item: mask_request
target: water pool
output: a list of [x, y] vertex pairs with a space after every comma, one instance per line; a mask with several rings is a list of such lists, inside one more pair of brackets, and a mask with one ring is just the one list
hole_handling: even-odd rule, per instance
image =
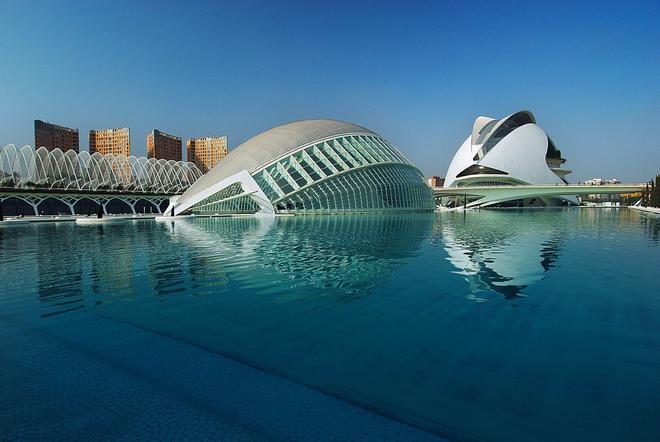
[[[123, 370], [133, 369], [162, 339], [178, 343], [161, 358], [171, 371], [207, 354], [220, 354], [440, 436], [495, 440], [659, 439], [660, 433], [657, 406], [660, 402], [660, 288], [657, 272], [660, 261], [660, 218], [627, 210], [609, 209], [559, 209], [555, 210], [489, 210], [420, 215], [253, 218], [203, 218], [164, 223], [137, 221], [123, 225], [77, 226], [73, 223], [53, 223], [0, 228], [0, 262], [2, 266], [1, 320], [15, 332], [3, 336], [1, 351], [9, 355], [2, 380], [14, 385], [0, 395], [0, 433], [30, 427], [30, 419], [75, 405], [78, 396], [53, 394], [44, 404], [39, 391], [26, 392], [24, 346], [12, 344], [21, 330], [38, 330], [40, 339], [84, 343], [94, 339], [97, 352], [133, 352], [137, 358], [124, 361]], [[158, 337], [122, 348], [125, 335], [139, 332]], [[142, 380], [164, 390], [159, 374], [141, 370]], [[29, 408], [30, 401], [39, 402], [39, 413], [15, 414], [17, 402]], [[45, 431], [51, 425], [65, 437], [68, 431], [57, 418], [51, 423], [33, 422]], [[101, 339], [93, 333], [110, 323], [122, 325]], [[119, 432], [126, 419], [119, 405], [112, 427]], [[191, 381], [190, 392], [210, 381], [202, 375]], [[84, 380], [98, 385], [108, 381], [97, 378]], [[49, 369], [57, 377], [57, 364]], [[96, 425], [93, 415], [86, 422]]]

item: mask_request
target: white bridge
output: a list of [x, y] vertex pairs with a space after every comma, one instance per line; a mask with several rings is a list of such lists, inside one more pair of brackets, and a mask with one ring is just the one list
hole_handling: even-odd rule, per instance
[[433, 194], [437, 203], [441, 197], [457, 197], [471, 200], [464, 206], [468, 208], [475, 207], [484, 207], [512, 200], [531, 198], [586, 195], [591, 194], [624, 194], [641, 192], [644, 188], [644, 184], [621, 184], [587, 185], [570, 184], [566, 185], [522, 185], [478, 186], [471, 186], [440, 188], [433, 188]]
[[[173, 193], [145, 192], [92, 191], [48, 189], [24, 189], [0, 188], [0, 206], [12, 198], [26, 203], [32, 210], [34, 215], [39, 215], [41, 204], [49, 200], [57, 201], [67, 208], [71, 215], [77, 214], [75, 205], [86, 200], [101, 208], [104, 214], [108, 214], [107, 205], [115, 200], [125, 204], [126, 212], [137, 213], [136, 207], [138, 203], [143, 207], [149, 207], [149, 212], [161, 213], [164, 202], [169, 200]], [[28, 212], [23, 215], [30, 215]]]

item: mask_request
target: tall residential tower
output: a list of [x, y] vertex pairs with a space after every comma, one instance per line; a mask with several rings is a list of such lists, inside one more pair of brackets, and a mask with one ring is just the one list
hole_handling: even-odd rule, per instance
[[204, 173], [208, 172], [211, 169], [221, 160], [226, 157], [228, 150], [227, 136], [212, 137], [192, 138], [187, 140], [187, 161], [192, 162]]
[[147, 137], [147, 156], [150, 158], [182, 161], [182, 143], [181, 138], [154, 129]]
[[59, 147], [62, 151], [73, 150], [79, 154], [79, 130], [53, 124], [39, 120], [34, 120], [35, 143], [34, 148], [37, 149], [42, 146], [51, 151]]
[[130, 132], [129, 128], [116, 128], [112, 129], [89, 130], [89, 153], [92, 154], [98, 152], [103, 155], [112, 154], [116, 156], [121, 155], [128, 157], [131, 153], [130, 146]]

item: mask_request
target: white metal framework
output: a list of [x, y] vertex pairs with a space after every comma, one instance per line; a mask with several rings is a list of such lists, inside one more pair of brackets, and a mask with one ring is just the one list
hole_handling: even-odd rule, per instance
[[173, 198], [169, 209], [174, 208], [176, 214], [187, 213], [253, 213], [257, 212], [322, 213], [367, 212], [401, 210], [432, 210], [434, 206], [431, 190], [425, 182], [421, 172], [394, 147], [375, 133], [354, 124], [331, 120], [306, 120], [280, 126], [256, 136], [234, 150], [212, 170], [178, 198]]
[[61, 190], [68, 191], [120, 191], [144, 193], [181, 193], [203, 175], [193, 163], [187, 162], [139, 157], [95, 153], [91, 155], [87, 152], [77, 153], [71, 150], [64, 152], [58, 148], [50, 151], [43, 147], [35, 150], [27, 145], [17, 149], [12, 143], [0, 149], [0, 188]]

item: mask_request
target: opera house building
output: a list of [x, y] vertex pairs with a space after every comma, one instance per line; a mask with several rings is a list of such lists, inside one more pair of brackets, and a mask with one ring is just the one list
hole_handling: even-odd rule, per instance
[[[561, 168], [565, 162], [552, 140], [542, 128], [537, 125], [534, 115], [528, 111], [521, 111], [501, 119], [497, 119], [481, 116], [475, 120], [472, 131], [456, 153], [451, 162], [445, 177], [444, 187], [508, 186], [529, 184], [558, 185], [568, 184], [565, 176], [572, 171]], [[579, 204], [575, 196], [567, 195], [556, 197], [544, 197], [498, 202], [498, 205], [537, 206], [550, 206], [572, 204]]]
[[275, 213], [316, 214], [405, 211], [432, 211], [435, 207], [431, 188], [427, 185], [421, 172], [394, 147], [379, 135], [363, 127], [350, 123], [332, 120], [303, 120], [276, 127], [253, 137], [232, 151], [211, 170], [196, 182], [180, 196], [171, 198], [167, 214], [225, 214], [248, 213], [271, 214]]

